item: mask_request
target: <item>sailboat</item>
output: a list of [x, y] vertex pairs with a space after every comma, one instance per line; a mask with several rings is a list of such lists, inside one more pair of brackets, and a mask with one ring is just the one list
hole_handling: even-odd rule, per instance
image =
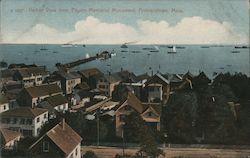
[[172, 49], [172, 51], [168, 51], [169, 54], [173, 54], [177, 53], [176, 48], [176, 46], [173, 46]]
[[49, 49], [45, 48], [44, 44], [43, 46], [40, 50], [44, 51]]

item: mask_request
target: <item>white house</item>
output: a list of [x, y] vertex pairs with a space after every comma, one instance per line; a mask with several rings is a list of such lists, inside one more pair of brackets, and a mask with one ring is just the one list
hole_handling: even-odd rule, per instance
[[45, 98], [43, 102], [42, 102], [37, 106], [41, 106], [43, 108], [48, 109], [49, 113], [49, 118], [51, 119], [56, 117], [56, 112], [63, 112], [63, 113], [69, 110], [68, 103], [67, 99], [63, 96], [60, 94], [57, 95]]
[[22, 107], [20, 108], [12, 109], [5, 112], [1, 113], [1, 127], [4, 128], [12, 129], [12, 130], [20, 132], [24, 136], [33, 136], [35, 137], [39, 135], [41, 128], [48, 120], [48, 110], [46, 109], [38, 108]]
[[4, 112], [9, 110], [9, 103], [8, 99], [4, 96], [1, 95], [0, 98], [0, 113]]
[[41, 66], [37, 67], [32, 67], [18, 68], [15, 74], [14, 75], [14, 79], [19, 80], [21, 80], [23, 83], [24, 87], [28, 87], [37, 85], [41, 85], [44, 79], [49, 76], [49, 74], [45, 67], [46, 66]]

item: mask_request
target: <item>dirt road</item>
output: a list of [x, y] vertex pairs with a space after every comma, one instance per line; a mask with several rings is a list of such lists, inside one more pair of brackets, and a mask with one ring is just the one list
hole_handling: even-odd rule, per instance
[[[250, 158], [250, 148], [249, 150], [235, 149], [208, 149], [188, 148], [164, 148], [165, 156], [161, 156], [161, 158], [174, 158], [179, 156], [183, 156], [183, 158]], [[87, 146], [83, 146], [82, 149], [82, 153], [83, 155], [86, 151], [90, 150], [94, 151], [98, 158], [111, 158], [115, 157], [116, 153], [122, 155], [123, 151], [121, 148], [109, 147], [105, 147]], [[138, 150], [138, 148], [128, 148], [130, 149], [125, 149], [125, 154], [135, 154]]]

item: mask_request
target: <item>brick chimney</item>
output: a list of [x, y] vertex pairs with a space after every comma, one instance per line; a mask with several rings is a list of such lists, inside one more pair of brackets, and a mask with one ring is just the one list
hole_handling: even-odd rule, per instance
[[61, 118], [61, 125], [63, 130], [65, 130], [65, 118]]

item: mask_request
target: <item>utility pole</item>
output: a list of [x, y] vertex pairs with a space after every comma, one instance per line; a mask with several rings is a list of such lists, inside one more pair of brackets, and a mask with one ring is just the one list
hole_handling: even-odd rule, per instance
[[125, 154], [125, 147], [124, 134], [124, 128], [122, 128], [122, 133], [123, 145], [123, 157]]
[[2, 37], [3, 39], [2, 34], [2, 25], [3, 27], [2, 22], [2, 12], [1, 14], [2, 10], [2, 0], [0, 0], [0, 43], [3, 42], [2, 39], [3, 41]]
[[97, 145], [99, 148], [99, 109], [98, 109], [96, 114], [97, 120]]

